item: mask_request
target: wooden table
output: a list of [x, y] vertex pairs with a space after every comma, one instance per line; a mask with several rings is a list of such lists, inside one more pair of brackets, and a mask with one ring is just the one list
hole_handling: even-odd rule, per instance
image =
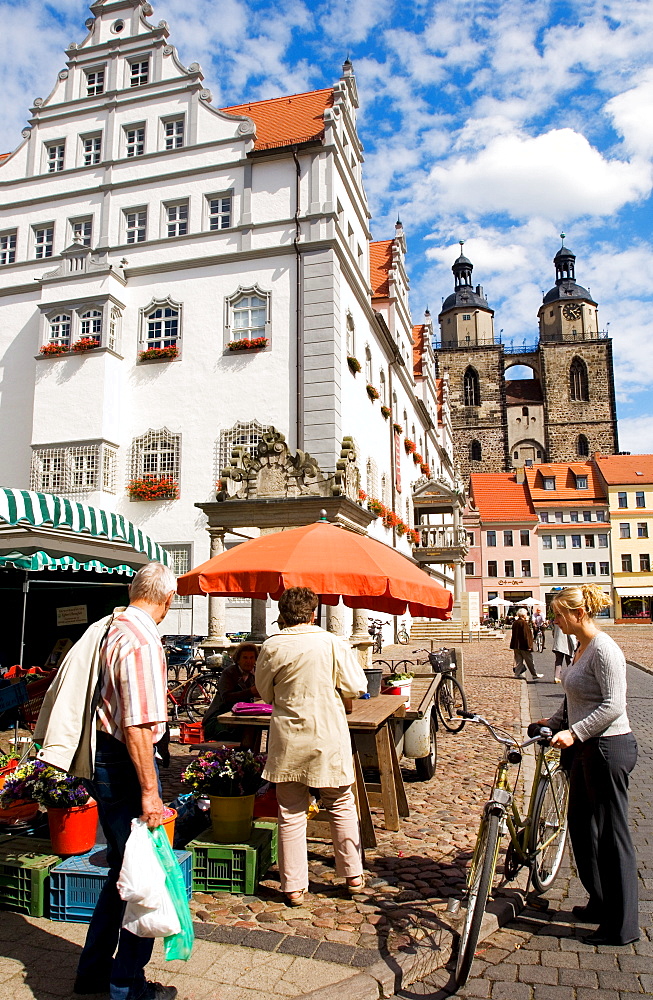
[[[376, 847], [376, 838], [371, 815], [371, 806], [380, 806], [383, 810], [386, 829], [395, 831], [399, 829], [400, 817], [407, 818], [409, 814], [406, 793], [392, 736], [389, 729], [390, 720], [394, 717], [404, 717], [406, 710], [401, 696], [384, 695], [376, 698], [354, 700], [351, 714], [346, 715], [352, 742], [352, 754], [355, 776], [355, 792], [361, 829], [363, 847]], [[379, 782], [365, 783], [356, 745], [356, 732], [374, 735], [379, 767]], [[267, 729], [270, 723], [270, 716], [241, 716], [229, 712], [218, 715], [218, 722], [226, 726], [247, 725]], [[317, 833], [317, 825], [326, 821], [326, 813], [321, 812], [310, 825], [310, 832]]]

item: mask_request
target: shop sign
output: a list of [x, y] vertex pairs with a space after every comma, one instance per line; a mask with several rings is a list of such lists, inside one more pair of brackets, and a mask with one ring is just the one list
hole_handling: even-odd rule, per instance
[[496, 582], [498, 586], [524, 586], [524, 579], [500, 579]]
[[88, 620], [87, 605], [77, 605], [58, 608], [56, 609], [57, 617], [57, 626], [61, 627], [80, 624], [87, 624]]

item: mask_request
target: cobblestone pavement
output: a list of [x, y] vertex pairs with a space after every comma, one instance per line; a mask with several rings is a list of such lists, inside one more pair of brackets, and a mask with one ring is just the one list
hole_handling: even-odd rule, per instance
[[[481, 943], [467, 986], [455, 993], [450, 970], [443, 969], [397, 994], [393, 1000], [429, 997], [433, 1000], [450, 996], [507, 1000], [590, 1000], [597, 993], [601, 1000], [633, 1000], [637, 996], [653, 994], [653, 819], [651, 815], [653, 796], [653, 677], [636, 668], [628, 667], [629, 716], [639, 744], [640, 754], [638, 764], [631, 777], [631, 824], [638, 857], [640, 877], [640, 942], [624, 947], [591, 947], [578, 939], [590, 928], [575, 921], [571, 912], [573, 905], [586, 902], [586, 896], [569, 859], [555, 885], [547, 894], [548, 911], [528, 905], [517, 919]], [[529, 686], [532, 719], [549, 716], [560, 701], [560, 687], [552, 683], [553, 656], [545, 651], [539, 658], [539, 666], [545, 673], [544, 681]]]

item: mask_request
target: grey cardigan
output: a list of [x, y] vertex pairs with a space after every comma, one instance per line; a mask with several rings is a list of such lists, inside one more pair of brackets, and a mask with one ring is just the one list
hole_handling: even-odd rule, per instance
[[[569, 726], [582, 742], [594, 737], [620, 735], [631, 732], [626, 707], [626, 664], [624, 654], [612, 638], [600, 631], [591, 641], [583, 654], [562, 671], [562, 683], [566, 694]], [[555, 732], [563, 726], [564, 702], [549, 721]]]

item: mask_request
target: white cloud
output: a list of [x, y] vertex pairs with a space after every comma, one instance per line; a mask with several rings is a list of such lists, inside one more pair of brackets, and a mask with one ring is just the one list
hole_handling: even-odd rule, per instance
[[653, 414], [642, 414], [641, 416], [621, 418], [618, 423], [619, 445], [620, 450], [629, 451], [635, 454], [653, 454]]
[[616, 130], [623, 137], [625, 148], [631, 153], [646, 157], [653, 157], [653, 117], [651, 113], [653, 106], [653, 69], [649, 69], [637, 86], [613, 97], [605, 106], [605, 111], [611, 116]]

